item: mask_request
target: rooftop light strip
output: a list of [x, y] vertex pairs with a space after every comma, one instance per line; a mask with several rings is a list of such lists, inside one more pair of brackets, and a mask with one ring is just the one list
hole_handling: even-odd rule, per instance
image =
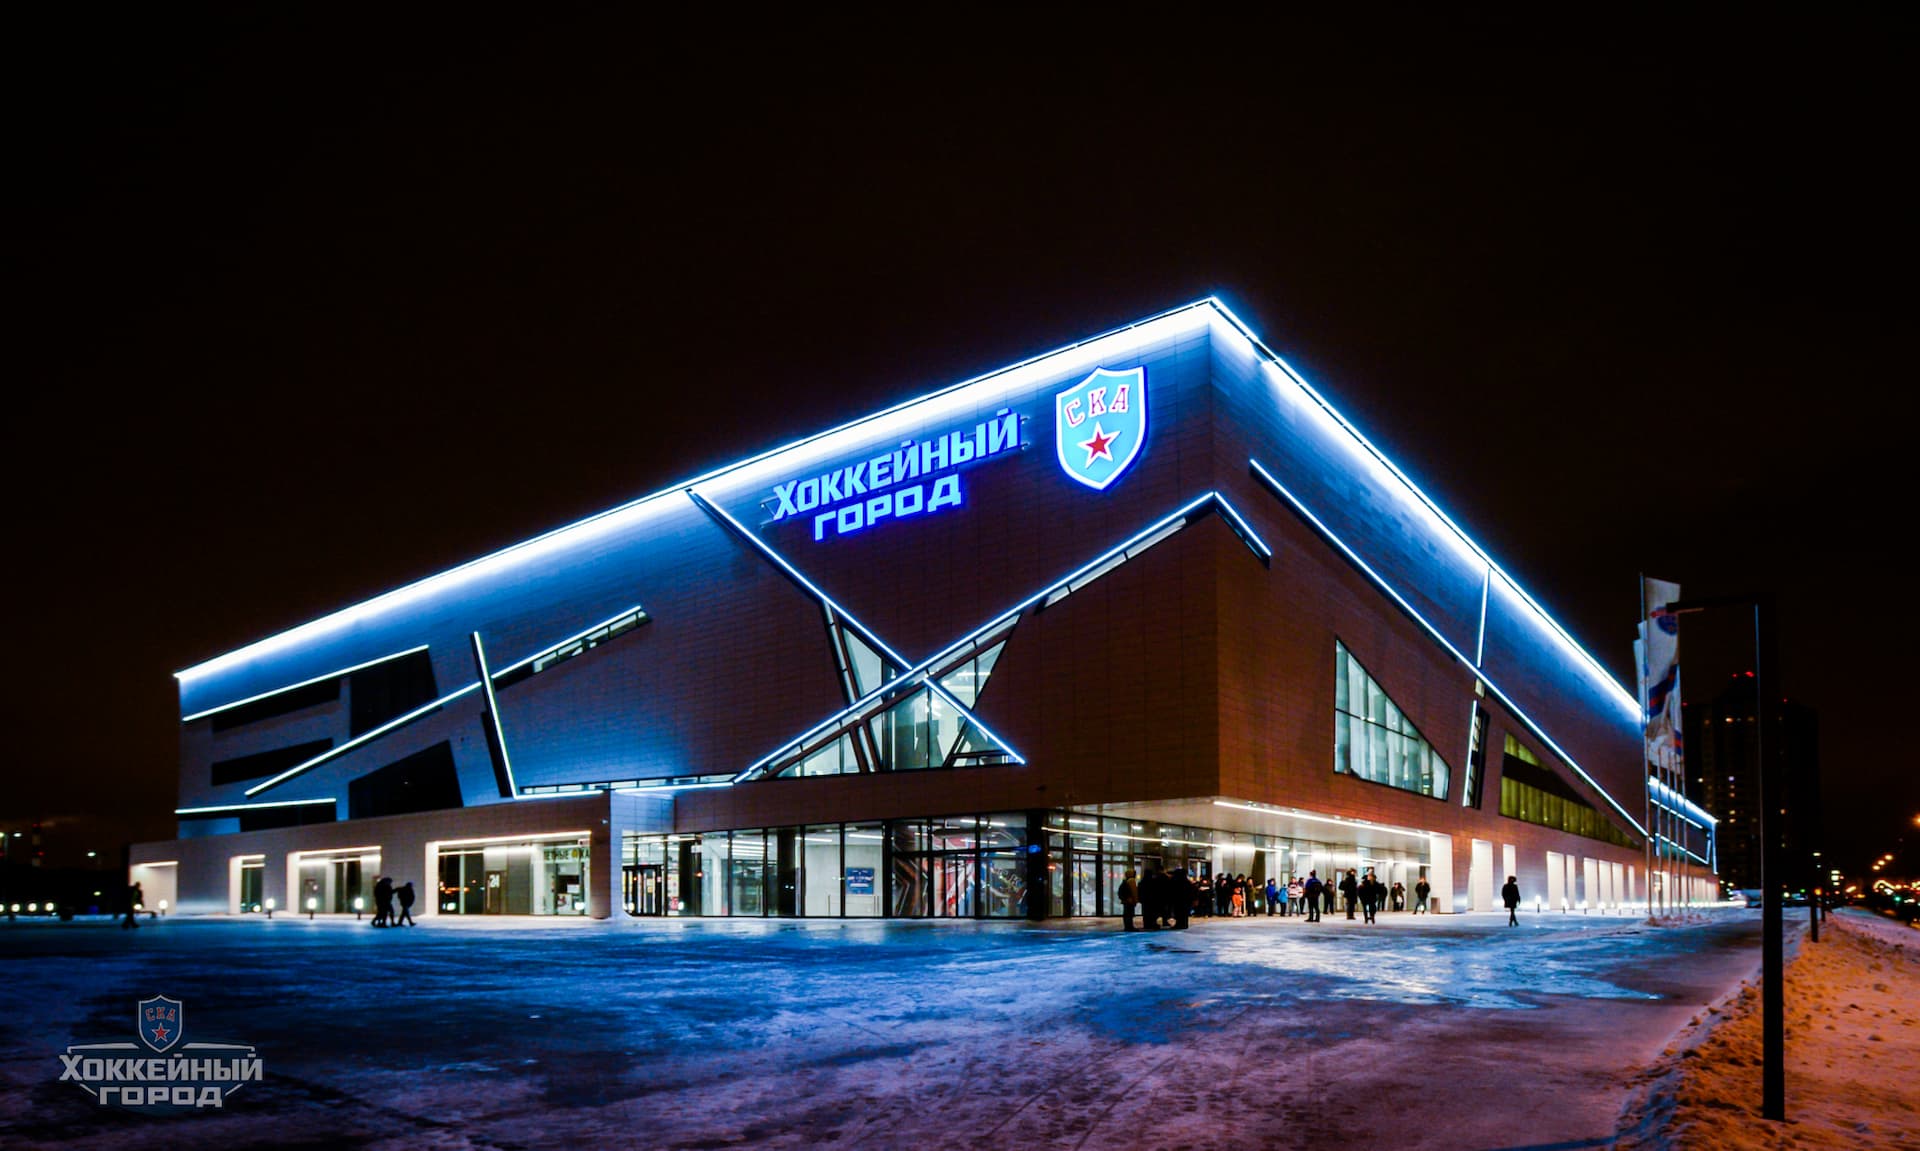
[[207, 815], [277, 808], [316, 805], [333, 805], [337, 803], [337, 798], [323, 798], [286, 801], [272, 801], [250, 804], [241, 804], [180, 808], [174, 810], [174, 815]]
[[1648, 776], [1649, 789], [1680, 804], [1685, 811], [1708, 823], [1717, 825], [1717, 819], [1683, 795], [1655, 777]]
[[626, 795], [646, 795], [687, 790], [696, 790], [731, 787], [734, 783], [733, 779], [725, 781], [681, 784], [665, 784], [653, 786], [640, 786], [615, 789], [613, 794]]
[[1213, 495], [1219, 510], [1234, 528], [1236, 532], [1255, 552], [1264, 561], [1272, 559], [1273, 551], [1227, 499], [1216, 491]]
[[190, 722], [232, 709], [363, 670], [379, 664], [427, 650], [429, 645], [422, 644], [407, 649], [382, 656], [345, 668], [315, 676], [297, 683], [272, 689], [249, 697], [183, 716], [181, 722]]
[[475, 682], [439, 698], [297, 765], [266, 781], [246, 790], [243, 794], [247, 796], [255, 795], [366, 743], [479, 689], [482, 684]]
[[1266, 357], [1396, 478], [1400, 480], [1426, 507], [1513, 589], [1570, 648], [1580, 656], [1605, 685], [1623, 701], [1632, 703], [1634, 697], [1535, 600], [1469, 535], [1384, 453], [1374, 445], [1297, 371], [1258, 337], [1217, 296], [1206, 299], [1249, 344]]
[[747, 541], [824, 604], [839, 615], [869, 643], [892, 659], [896, 666], [904, 667], [910, 662], [896, 652], [822, 589], [760, 539], [723, 508], [688, 487], [687, 495], [701, 509], [725, 521], [736, 534]]
[[1317, 815], [1281, 807], [1216, 799], [1212, 801], [1214, 806], [1248, 811], [1256, 813], [1331, 824], [1419, 839], [1425, 841], [1431, 840], [1432, 833], [1399, 828], [1362, 821]]
[[1644, 836], [1647, 831], [1596, 781], [1484, 672], [1470, 663], [1459, 650], [1394, 588], [1275, 477], [1256, 460], [1249, 460], [1251, 468], [1278, 494], [1282, 496], [1330, 542], [1461, 663], [1469, 667], [1497, 698], [1621, 815], [1633, 827]]
[[497, 699], [493, 686], [493, 681], [488, 669], [481, 632], [473, 631], [471, 637], [479, 673], [479, 683], [483, 688], [486, 701], [488, 718], [501, 756], [501, 764], [506, 776], [506, 787], [505, 798], [510, 798], [518, 794], [518, 789], [513, 777], [511, 762], [499, 714]]
[[630, 616], [639, 615], [643, 621], [646, 617], [644, 606], [636, 604], [586, 628], [493, 673], [492, 679], [497, 680], [547, 655], [551, 655], [599, 630]]
[[436, 847], [448, 847], [482, 845], [493, 843], [527, 843], [541, 841], [590, 839], [591, 832], [586, 830], [542, 833], [534, 833], [433, 841]]
[[1017, 374], [1054, 357], [1084, 349], [1132, 333], [1146, 340], [1149, 330], [1170, 319], [1211, 306], [1218, 308], [1218, 302], [1204, 298], [1095, 335], [925, 394], [837, 426], [743, 458], [639, 498], [388, 591], [174, 673], [181, 681], [200, 679], [265, 656], [388, 609], [401, 606], [430, 593], [451, 587], [505, 560], [527, 560], [558, 543], [574, 542], [575, 534], [590, 527], [607, 530], [629, 515], [667, 497], [782, 455], [813, 445], [917, 406], [999, 378]]

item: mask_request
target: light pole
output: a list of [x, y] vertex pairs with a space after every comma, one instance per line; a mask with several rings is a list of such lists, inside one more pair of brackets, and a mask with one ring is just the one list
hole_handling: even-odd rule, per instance
[[[1784, 814], [1785, 785], [1784, 758], [1779, 754], [1769, 757], [1766, 751], [1766, 676], [1774, 674], [1777, 663], [1774, 615], [1771, 597], [1763, 594], [1702, 598], [1671, 603], [1667, 610], [1680, 615], [1720, 607], [1751, 607], [1754, 624], [1755, 749], [1759, 760], [1758, 832], [1762, 841], [1761, 877], [1763, 922], [1762, 1005], [1763, 1054], [1763, 1118], [1785, 1120], [1783, 922], [1783, 900], [1787, 885], [1787, 864], [1778, 837], [1767, 830], [1769, 808], [1775, 806]], [[1818, 940], [1818, 908], [1812, 908], [1814, 942]]]

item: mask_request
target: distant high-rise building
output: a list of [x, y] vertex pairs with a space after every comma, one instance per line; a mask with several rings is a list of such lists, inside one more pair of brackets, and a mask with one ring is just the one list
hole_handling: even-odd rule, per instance
[[[1726, 885], [1740, 890], [1761, 887], [1761, 864], [1759, 763], [1754, 745], [1757, 683], [1751, 672], [1741, 672], [1707, 703], [1690, 702], [1684, 707], [1685, 743], [1689, 796], [1719, 818], [1717, 846], [1719, 873]], [[1785, 807], [1776, 803], [1766, 812], [1768, 833], [1777, 836], [1788, 852], [1788, 890], [1802, 890], [1811, 874], [1812, 853], [1820, 851], [1817, 714], [1812, 708], [1782, 699], [1767, 706], [1766, 754], [1785, 757]]]

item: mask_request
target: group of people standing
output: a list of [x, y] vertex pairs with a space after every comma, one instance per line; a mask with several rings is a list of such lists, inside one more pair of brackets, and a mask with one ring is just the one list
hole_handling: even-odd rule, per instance
[[[1323, 881], [1311, 870], [1304, 881], [1295, 877], [1284, 884], [1270, 877], [1262, 890], [1244, 874], [1223, 873], [1210, 884], [1193, 882], [1183, 868], [1167, 873], [1151, 866], [1143, 877], [1128, 867], [1115, 895], [1122, 908], [1123, 930], [1133, 931], [1136, 907], [1141, 911], [1144, 929], [1186, 928], [1191, 914], [1231, 917], [1256, 915], [1258, 902], [1264, 901], [1267, 916], [1305, 915], [1308, 922], [1318, 922], [1323, 912], [1331, 916], [1335, 912], [1336, 894], [1344, 900], [1348, 920], [1360, 913], [1366, 923], [1375, 923], [1377, 912], [1385, 905], [1396, 911], [1406, 910], [1406, 890], [1398, 880], [1389, 887], [1377, 879], [1371, 867], [1361, 876], [1351, 867], [1340, 879]], [[1423, 875], [1414, 886], [1414, 913], [1427, 912], [1432, 888]]]
[[[416, 899], [413, 884], [409, 881], [396, 887], [390, 877], [382, 876], [376, 880], [374, 887], [374, 914], [371, 926], [378, 927], [416, 925], [410, 911]], [[393, 906], [397, 896], [399, 907], [397, 915]]]

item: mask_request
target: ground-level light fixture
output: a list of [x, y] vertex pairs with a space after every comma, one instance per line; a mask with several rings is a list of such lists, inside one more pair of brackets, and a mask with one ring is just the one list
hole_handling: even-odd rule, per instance
[[354, 911], [355, 909], [356, 920], [361, 919], [364, 903], [363, 897], [356, 896], [353, 901]]
[[159, 912], [164, 915], [168, 911], [170, 904], [168, 900], [163, 899], [159, 901], [158, 906]]
[[317, 906], [317, 898], [309, 897], [306, 901], [306, 909], [308, 910], [310, 920], [313, 919]]
[[276, 907], [276, 900], [270, 897], [265, 900], [265, 910], [267, 918], [270, 920]]

